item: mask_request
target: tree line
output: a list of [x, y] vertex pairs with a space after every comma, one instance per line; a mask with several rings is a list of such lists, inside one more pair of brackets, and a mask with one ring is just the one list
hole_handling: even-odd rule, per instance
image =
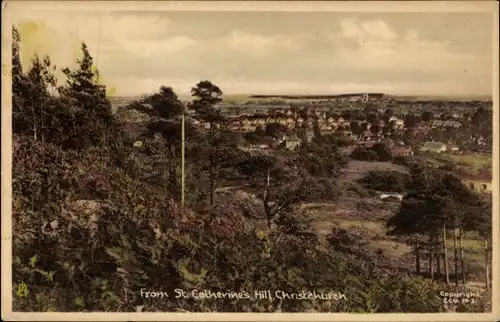
[[[492, 203], [491, 196], [473, 191], [457, 176], [452, 173], [419, 165], [411, 166], [409, 181], [405, 184], [408, 190], [398, 210], [387, 222], [388, 234], [401, 236], [413, 247], [416, 260], [415, 267], [417, 274], [421, 273], [422, 250], [427, 252], [428, 268], [428, 276], [432, 279], [444, 277], [444, 281], [450, 285], [450, 275], [458, 287], [459, 282], [465, 285], [467, 278], [464, 266], [464, 236], [468, 233], [476, 233], [483, 239], [485, 256], [484, 261], [484, 272], [486, 287], [490, 289], [492, 218]], [[451, 235], [453, 239], [453, 274], [452, 276], [450, 266], [449, 241]]]

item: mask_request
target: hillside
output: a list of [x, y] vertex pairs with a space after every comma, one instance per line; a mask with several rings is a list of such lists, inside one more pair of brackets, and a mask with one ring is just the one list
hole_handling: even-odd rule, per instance
[[[439, 171], [412, 159], [396, 162], [381, 149], [367, 152], [374, 160], [354, 160], [355, 155], [343, 152], [347, 141], [333, 135], [320, 135], [287, 149], [287, 142], [264, 151], [242, 149], [248, 136], [242, 138], [224, 126], [226, 119], [214, 106], [223, 99], [223, 90], [208, 80], [194, 84], [193, 99], [189, 107], [196, 113], [185, 122], [185, 158], [181, 158], [181, 124], [179, 120], [187, 108], [171, 87], [161, 86], [154, 94], [132, 101], [117, 99], [121, 107], [115, 110], [102, 85], [98, 83], [92, 57], [85, 43], [76, 68], [64, 70], [67, 82], [58, 89], [59, 95], [52, 95], [49, 88], [53, 81], [51, 60], [34, 58], [31, 69], [23, 72], [19, 57], [19, 35], [14, 31], [13, 64], [13, 178], [12, 182], [13, 258], [13, 310], [24, 312], [346, 312], [354, 313], [410, 312], [484, 312], [491, 309], [490, 290], [482, 290], [483, 297], [473, 304], [455, 303], [444, 305], [441, 291], [454, 292], [471, 291], [471, 282], [490, 287], [488, 278], [480, 275], [489, 266], [471, 268], [472, 258], [478, 263], [481, 255], [488, 259], [488, 247], [483, 254], [476, 244], [491, 240], [491, 200], [469, 189], [451, 172]], [[449, 232], [452, 223], [460, 223], [454, 229], [465, 233], [459, 239], [465, 245], [444, 247], [444, 251], [460, 251], [466, 255], [440, 263], [440, 236]], [[457, 263], [460, 258], [465, 261], [464, 269], [444, 276], [443, 269]], [[404, 199], [381, 201], [380, 193], [405, 193]], [[263, 290], [272, 291], [273, 299], [264, 299], [256, 296]], [[296, 299], [279, 298], [282, 293], [295, 294]]]

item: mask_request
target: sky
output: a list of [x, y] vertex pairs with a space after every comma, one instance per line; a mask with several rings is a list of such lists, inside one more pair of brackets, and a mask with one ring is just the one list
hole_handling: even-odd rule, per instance
[[[27, 65], [31, 54], [36, 51], [40, 55], [48, 54], [58, 67], [72, 66], [80, 53], [78, 44], [85, 40], [94, 58], [104, 83], [113, 89], [113, 94], [119, 96], [134, 96], [156, 91], [161, 85], [170, 86], [182, 97], [200, 80], [211, 80], [227, 94], [333, 94], [355, 92], [380, 92], [399, 95], [492, 95], [493, 46], [493, 22], [491, 13], [433, 13], [299, 12], [245, 12], [147, 11], [107, 12], [47, 11], [25, 11], [13, 20], [21, 33], [23, 62]], [[58, 77], [62, 83], [63, 77], [59, 72]]]

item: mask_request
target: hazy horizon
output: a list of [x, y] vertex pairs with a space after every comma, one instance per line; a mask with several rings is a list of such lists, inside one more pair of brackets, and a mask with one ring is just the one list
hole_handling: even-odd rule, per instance
[[160, 85], [172, 86], [181, 98], [188, 96], [191, 87], [201, 80], [209, 80], [216, 84], [228, 95], [326, 95], [360, 92], [376, 92], [404, 96], [492, 96], [493, 46], [492, 17], [490, 13], [360, 13], [328, 12], [145, 12], [108, 12], [104, 13], [46, 11], [42, 12], [22, 12], [14, 22], [21, 32], [24, 65], [35, 50], [41, 55], [48, 53], [58, 67], [72, 66], [79, 54], [79, 42], [86, 42], [106, 85], [114, 88], [114, 95], [126, 97], [136, 96], [156, 91]]

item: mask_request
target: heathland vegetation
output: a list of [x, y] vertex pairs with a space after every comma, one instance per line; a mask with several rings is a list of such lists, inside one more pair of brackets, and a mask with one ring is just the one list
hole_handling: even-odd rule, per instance
[[[314, 138], [292, 151], [280, 149], [258, 151], [241, 148], [242, 138], [229, 129], [227, 117], [214, 107], [223, 99], [223, 90], [209, 81], [201, 81], [192, 88], [193, 99], [188, 105], [181, 102], [172, 88], [163, 85], [155, 94], [131, 102], [114, 113], [87, 47], [83, 43], [77, 68], [63, 69], [66, 79], [62, 86], [54, 76], [55, 68], [48, 57], [34, 57], [28, 69], [21, 65], [19, 55], [21, 38], [14, 28], [12, 71], [13, 182], [13, 307], [15, 311], [104, 311], [279, 312], [440, 312], [448, 310], [482, 312], [492, 309], [488, 294], [491, 244], [491, 198], [486, 194], [472, 190], [451, 171], [435, 168], [419, 158], [400, 158], [397, 165], [384, 146], [376, 146], [370, 161], [355, 161], [345, 152], [347, 141], [334, 135], [324, 135], [316, 128]], [[259, 290], [342, 292], [347, 299], [339, 301], [303, 300], [299, 301], [244, 299], [175, 299], [173, 289], [196, 289], [217, 292], [252, 292]], [[470, 290], [472, 281], [482, 285], [483, 297], [473, 303], [444, 305], [440, 292]], [[161, 300], [141, 297], [141, 289], [171, 292], [172, 296]], [[402, 202], [381, 202], [376, 198], [381, 193], [405, 193]], [[183, 113], [187, 115], [185, 121], [185, 174], [182, 178], [181, 126]], [[466, 244], [480, 243], [471, 254]], [[373, 171], [356, 173], [356, 165]], [[370, 227], [361, 227], [358, 222], [372, 223]], [[181, 187], [185, 183], [184, 203]]]

